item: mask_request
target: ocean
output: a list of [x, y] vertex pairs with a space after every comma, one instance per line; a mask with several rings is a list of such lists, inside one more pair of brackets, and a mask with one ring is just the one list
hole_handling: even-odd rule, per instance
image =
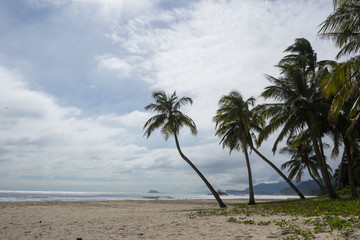
[[[0, 202], [27, 201], [101, 201], [124, 200], [174, 200], [197, 199], [214, 199], [213, 195], [201, 194], [172, 194], [148, 193], [144, 194], [140, 193], [130, 193], [108, 192], [72, 192], [50, 191], [18, 191], [0, 190]], [[295, 198], [298, 196], [276, 195], [255, 195], [255, 199], [284, 199]], [[223, 199], [248, 199], [248, 195], [224, 195], [220, 197]]]

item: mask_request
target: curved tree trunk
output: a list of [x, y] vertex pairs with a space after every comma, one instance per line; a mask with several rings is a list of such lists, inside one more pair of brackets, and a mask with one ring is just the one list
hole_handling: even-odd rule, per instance
[[340, 165], [339, 167], [338, 178], [336, 189], [339, 190], [341, 188], [342, 182], [342, 177], [341, 177], [344, 164], [345, 154], [346, 156], [346, 151], [344, 150]]
[[308, 171], [310, 175], [313, 179], [319, 186], [321, 190], [322, 193], [326, 192], [325, 191], [324, 187], [318, 180], [318, 178], [317, 180], [313, 174], [312, 174], [309, 166], [307, 166]]
[[247, 169], [248, 173], [249, 185], [249, 201], [248, 205], [254, 205], [256, 204], [255, 201], [253, 188], [252, 175], [251, 169], [250, 162], [247, 149], [247, 145], [245, 141], [244, 143], [245, 144], [244, 148], [244, 152], [246, 160]]
[[316, 137], [311, 136], [316, 156], [317, 161], [323, 178], [324, 183], [330, 198], [333, 199], [339, 198], [332, 186], [328, 172], [325, 164], [324, 163], [323, 158], [321, 152], [319, 148], [319, 145], [317, 140]]
[[267, 163], [285, 180], [290, 186], [298, 195], [301, 199], [305, 199], [305, 197], [291, 181], [281, 172], [279, 168], [276, 167], [273, 163], [260, 153], [257, 149], [252, 146], [251, 145], [251, 149]]
[[180, 155], [193, 169], [199, 176], [202, 179], [209, 189], [214, 196], [218, 203], [221, 208], [225, 208], [227, 207], [223, 202], [218, 194], [212, 186], [203, 175], [189, 159], [182, 153], [179, 142], [177, 136], [176, 132], [174, 135], [177, 149]]
[[331, 199], [335, 199], [340, 197], [336, 194], [336, 193], [331, 183], [327, 168], [326, 169], [326, 164], [324, 161], [323, 155], [322, 155], [317, 136], [316, 135], [314, 127], [315, 129], [316, 127], [315, 120], [312, 114], [308, 112], [307, 119], [306, 123], [310, 131], [310, 134], [318, 165], [319, 165], [320, 171], [328, 194]]
[[353, 199], [354, 198], [358, 197], [358, 194], [356, 189], [354, 175], [353, 170], [353, 166], [352, 155], [350, 147], [347, 139], [344, 139], [345, 150], [347, 155], [348, 165], [348, 175], [350, 187], [352, 195]]
[[326, 168], [327, 170], [326, 161], [326, 160], [324, 152], [324, 148], [323, 143], [321, 138], [318, 138], [319, 146], [319, 150], [320, 148], [322, 158], [324, 163], [324, 165]]

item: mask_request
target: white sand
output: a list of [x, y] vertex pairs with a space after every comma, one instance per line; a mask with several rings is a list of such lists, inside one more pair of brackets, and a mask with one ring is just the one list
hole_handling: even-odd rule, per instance
[[[97, 201], [75, 202], [0, 202], [1, 211], [0, 218], [0, 239], [74, 239], [80, 238], [84, 240], [93, 239], [255, 239], [280, 239], [289, 235], [289, 231], [273, 224], [262, 226], [227, 222], [228, 216], [211, 216], [190, 218], [189, 213], [201, 210], [209, 210], [218, 209], [216, 202], [212, 200], [175, 200], [163, 201], [155, 200], [151, 201]], [[256, 222], [290, 218], [289, 216], [253, 216], [248, 219], [254, 219]], [[316, 239], [336, 239], [336, 235], [328, 233], [316, 234]], [[296, 223], [301, 224], [303, 220], [299, 219]], [[359, 233], [352, 235], [360, 237]], [[226, 200], [227, 203], [235, 200]]]

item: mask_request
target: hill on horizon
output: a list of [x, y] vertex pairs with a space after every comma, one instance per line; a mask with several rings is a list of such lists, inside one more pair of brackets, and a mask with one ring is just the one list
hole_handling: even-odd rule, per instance
[[[284, 181], [280, 181], [282, 182], [274, 183], [264, 183], [258, 184], [254, 186], [254, 193], [256, 194], [281, 195], [296, 195], [295, 191]], [[302, 182], [301, 182], [297, 184], [294, 180], [292, 183], [305, 195], [311, 195], [316, 196], [321, 195], [321, 191], [320, 189], [314, 180], [310, 180]], [[228, 194], [240, 195], [238, 194], [247, 194], [249, 191], [248, 187], [244, 190], [226, 190], [224, 191]]]

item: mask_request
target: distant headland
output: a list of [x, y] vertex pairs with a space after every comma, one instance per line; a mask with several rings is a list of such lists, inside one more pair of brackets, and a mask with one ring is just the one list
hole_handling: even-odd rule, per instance
[[159, 193], [159, 191], [155, 190], [149, 190], [148, 193]]

